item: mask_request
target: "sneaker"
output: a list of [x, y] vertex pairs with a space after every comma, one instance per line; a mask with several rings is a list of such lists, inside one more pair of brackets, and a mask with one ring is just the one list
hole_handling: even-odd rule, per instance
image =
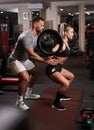
[[16, 107], [22, 109], [20, 110], [25, 111], [29, 109], [29, 107], [22, 101], [18, 103], [16, 103]]
[[39, 99], [40, 97], [40, 95], [31, 93], [25, 93], [25, 99]]
[[61, 106], [60, 102], [55, 102], [57, 103], [53, 103], [52, 108], [62, 111], [67, 109], [62, 105]]
[[65, 95], [61, 95], [63, 96], [60, 98], [60, 101], [65, 100], [71, 100], [71, 97]]

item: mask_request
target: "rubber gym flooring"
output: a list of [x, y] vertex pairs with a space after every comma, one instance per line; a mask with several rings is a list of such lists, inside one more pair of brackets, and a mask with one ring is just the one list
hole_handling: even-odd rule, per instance
[[[26, 130], [32, 128], [32, 130], [83, 130], [81, 122], [81, 118], [80, 111], [85, 108], [89, 107], [93, 109], [94, 109], [94, 99], [91, 95], [94, 91], [94, 81], [90, 80], [89, 75], [89, 70], [87, 67], [87, 61], [85, 60], [85, 56], [71, 56], [66, 62], [64, 65], [65, 68], [69, 70], [75, 74], [75, 78], [68, 91], [66, 92], [73, 97], [71, 101], [66, 101], [62, 102], [66, 107], [67, 109], [64, 111], [60, 113], [60, 111], [54, 110], [50, 106], [54, 98], [56, 90], [57, 90], [58, 84], [55, 83], [50, 80], [45, 74], [45, 66], [47, 66], [43, 63], [36, 62], [40, 70], [40, 72], [37, 80], [34, 86], [34, 87], [33, 91], [41, 95], [41, 99], [36, 101], [37, 100], [25, 100], [25, 101], [30, 108], [30, 110], [25, 114], [29, 115], [27, 120], [29, 128], [25, 129]], [[4, 86], [4, 94], [1, 94], [0, 97], [0, 108], [9, 106], [10, 107], [14, 107], [16, 99], [17, 91], [17, 85], [8, 85]], [[46, 121], [44, 118], [45, 116], [47, 119]], [[94, 130], [94, 127], [91, 129]], [[2, 112], [2, 116], [3, 118], [3, 114]], [[43, 116], [40, 115], [44, 114], [43, 115]], [[1, 121], [2, 117], [0, 120]], [[3, 123], [4, 125], [4, 120]], [[56, 122], [58, 121], [59, 123]], [[5, 124], [6, 126], [6, 121]], [[35, 112], [35, 116], [34, 114]], [[29, 119], [30, 117], [30, 121]]]
[[[70, 101], [64, 101], [62, 102], [65, 107], [66, 105], [66, 110], [64, 111], [58, 111], [55, 109], [51, 108], [52, 103], [55, 97], [57, 89], [55, 88], [48, 88], [50, 89], [46, 89], [46, 90], [39, 100], [33, 105], [32, 106], [30, 110], [28, 112], [28, 122], [29, 130], [64, 130], [62, 129], [67, 130], [75, 130], [75, 126], [77, 119], [77, 115], [80, 105], [83, 94], [83, 90], [78, 88], [72, 88], [67, 91], [67, 94], [71, 96], [72, 100]], [[32, 119], [32, 123], [31, 121]]]

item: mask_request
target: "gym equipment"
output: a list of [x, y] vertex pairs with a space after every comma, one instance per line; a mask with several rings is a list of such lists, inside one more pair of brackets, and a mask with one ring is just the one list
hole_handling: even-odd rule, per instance
[[7, 56], [5, 57], [3, 57], [0, 63], [0, 94], [3, 94], [4, 92], [3, 87], [6, 85], [17, 85], [18, 84], [20, 79], [14, 75], [11, 75], [10, 73], [10, 75], [6, 73], [7, 71], [7, 66], [6, 68], [7, 64]]
[[[63, 42], [61, 37], [57, 31], [50, 29], [46, 30], [45, 30], [41, 33], [40, 34], [38, 38], [37, 43], [39, 50], [45, 55], [50, 55], [48, 56], [54, 55], [59, 51], [60, 51], [61, 48], [63, 44]], [[53, 49], [56, 47], [56, 48], [54, 51]]]
[[3, 94], [4, 93], [2, 87], [5, 85], [13, 84], [11, 85], [16, 84], [18, 84], [19, 80], [19, 78], [10, 77], [5, 75], [6, 71], [7, 57], [9, 51], [8, 42], [8, 25], [6, 24], [1, 24], [0, 27], [0, 36], [1, 38], [0, 43], [1, 41], [0, 48], [1, 52], [0, 53], [0, 62], [1, 60], [0, 65], [0, 94]]
[[94, 115], [94, 109], [90, 108], [84, 108], [83, 110], [82, 108], [80, 115], [81, 113], [82, 120], [82, 124], [84, 128], [91, 129], [93, 127]]
[[9, 50], [8, 45], [8, 24], [1, 24], [0, 27], [0, 36], [1, 40], [2, 52], [1, 51], [2, 55], [3, 56], [4, 56], [8, 54], [8, 48]]
[[18, 84], [20, 79], [16, 77], [0, 77], [0, 94], [4, 94], [4, 90], [2, 89], [4, 85], [17, 85]]
[[0, 83], [3, 84], [14, 84], [14, 85], [18, 83], [19, 82], [19, 78], [7, 77], [1, 77], [0, 79]]

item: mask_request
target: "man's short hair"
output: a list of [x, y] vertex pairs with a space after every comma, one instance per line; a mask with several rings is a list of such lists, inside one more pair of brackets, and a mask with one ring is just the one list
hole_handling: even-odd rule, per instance
[[34, 17], [32, 20], [32, 24], [36, 22], [39, 22], [40, 20], [44, 21], [44, 19], [42, 17], [38, 16]]

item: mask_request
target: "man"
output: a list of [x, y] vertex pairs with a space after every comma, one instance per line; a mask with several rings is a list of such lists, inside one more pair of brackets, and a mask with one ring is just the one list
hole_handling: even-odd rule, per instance
[[[42, 32], [44, 29], [44, 19], [40, 17], [35, 17], [32, 21], [32, 25], [30, 29], [30, 30], [24, 32], [19, 36], [14, 49], [9, 58], [9, 66], [13, 72], [14, 72], [18, 75], [20, 79], [19, 83], [17, 99], [16, 104], [16, 106], [24, 111], [30, 108], [25, 104], [23, 100], [23, 96], [25, 91], [26, 90], [25, 96], [25, 99], [36, 99], [40, 98], [40, 95], [34, 94], [32, 92], [32, 88], [34, 83], [35, 83], [38, 73], [38, 69], [35, 65], [33, 61], [34, 60], [35, 60], [49, 64], [55, 65], [56, 63], [57, 65], [57, 60], [53, 59], [46, 58], [46, 59], [42, 57], [35, 52], [35, 49], [37, 45], [37, 40], [38, 34]], [[26, 87], [27, 87], [27, 91], [26, 88]], [[28, 88], [27, 86], [28, 85]]]

